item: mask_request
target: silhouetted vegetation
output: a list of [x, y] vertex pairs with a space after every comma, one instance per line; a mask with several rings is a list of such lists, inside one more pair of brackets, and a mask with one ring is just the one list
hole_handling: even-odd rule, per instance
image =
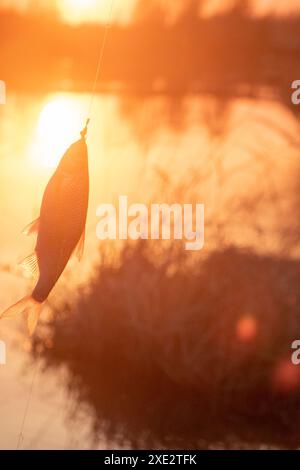
[[273, 445], [291, 447], [299, 447], [299, 405], [300, 371], [290, 361], [291, 343], [300, 333], [299, 310], [300, 298], [299, 294], [300, 270], [299, 262], [263, 256], [231, 247], [198, 257], [196, 262], [191, 263], [190, 255], [174, 248], [154, 255], [153, 247], [149, 248], [149, 242], [140, 242], [124, 247], [117, 261], [109, 250], [102, 247], [101, 258], [90, 283], [80, 291], [76, 301], [62, 303], [54, 317], [34, 340], [34, 353], [40, 354], [47, 368], [65, 365], [68, 371], [68, 389], [80, 404], [88, 404], [93, 411], [94, 421], [93, 435], [96, 441], [102, 434], [110, 441], [128, 442], [135, 447], [165, 446], [172, 448], [204, 447], [215, 446], [223, 447]]

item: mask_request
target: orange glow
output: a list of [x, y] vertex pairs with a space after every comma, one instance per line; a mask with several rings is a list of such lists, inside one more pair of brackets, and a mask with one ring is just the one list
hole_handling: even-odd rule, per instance
[[75, 101], [67, 96], [55, 96], [47, 102], [41, 111], [38, 120], [36, 136], [30, 153], [33, 157], [35, 163], [51, 168], [56, 167], [61, 157], [66, 149], [74, 139], [78, 138], [79, 134], [84, 122], [84, 114], [85, 108], [80, 101]]
[[291, 392], [300, 387], [300, 371], [299, 367], [291, 363], [290, 358], [279, 361], [274, 371], [273, 376], [273, 383], [275, 388], [279, 391], [283, 393], [287, 393]]
[[255, 337], [257, 333], [257, 323], [256, 319], [252, 316], [248, 315], [241, 317], [237, 324], [236, 329], [236, 334], [239, 340], [243, 342], [247, 342], [252, 341]]

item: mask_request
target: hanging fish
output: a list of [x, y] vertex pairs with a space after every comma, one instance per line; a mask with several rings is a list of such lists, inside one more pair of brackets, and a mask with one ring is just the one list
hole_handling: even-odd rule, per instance
[[88, 120], [87, 124], [81, 133], [81, 139], [71, 145], [63, 156], [55, 172], [49, 182], [45, 190], [40, 211], [40, 217], [25, 228], [24, 233], [28, 234], [37, 233], [37, 241], [34, 253], [25, 259], [20, 265], [27, 269], [38, 280], [31, 295], [24, 298], [0, 315], [0, 319], [27, 312], [27, 321], [29, 332], [32, 335], [37, 325], [42, 306], [57, 282], [65, 268], [72, 254], [76, 252], [78, 258], [81, 259], [84, 247], [85, 229], [88, 205], [89, 190], [88, 152], [85, 139], [87, 131]]

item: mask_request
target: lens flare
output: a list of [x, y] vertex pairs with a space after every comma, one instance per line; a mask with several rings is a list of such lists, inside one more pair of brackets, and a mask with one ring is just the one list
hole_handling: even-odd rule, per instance
[[290, 393], [300, 388], [300, 370], [299, 366], [292, 364], [290, 358], [286, 358], [279, 361], [275, 367], [273, 374], [272, 381], [273, 379], [273, 385], [276, 390], [282, 393]]
[[253, 316], [249, 315], [244, 315], [246, 316], [241, 317], [237, 323], [236, 328], [236, 334], [238, 339], [243, 342], [249, 342], [253, 340], [256, 336], [257, 334], [257, 321]]

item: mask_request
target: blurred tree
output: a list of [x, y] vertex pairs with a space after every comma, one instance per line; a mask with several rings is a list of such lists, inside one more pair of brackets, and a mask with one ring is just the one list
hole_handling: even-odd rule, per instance
[[252, 4], [254, 3], [250, 0], [235, 0], [235, 1], [232, 8], [233, 11], [242, 15], [246, 15], [250, 13], [252, 9]]

